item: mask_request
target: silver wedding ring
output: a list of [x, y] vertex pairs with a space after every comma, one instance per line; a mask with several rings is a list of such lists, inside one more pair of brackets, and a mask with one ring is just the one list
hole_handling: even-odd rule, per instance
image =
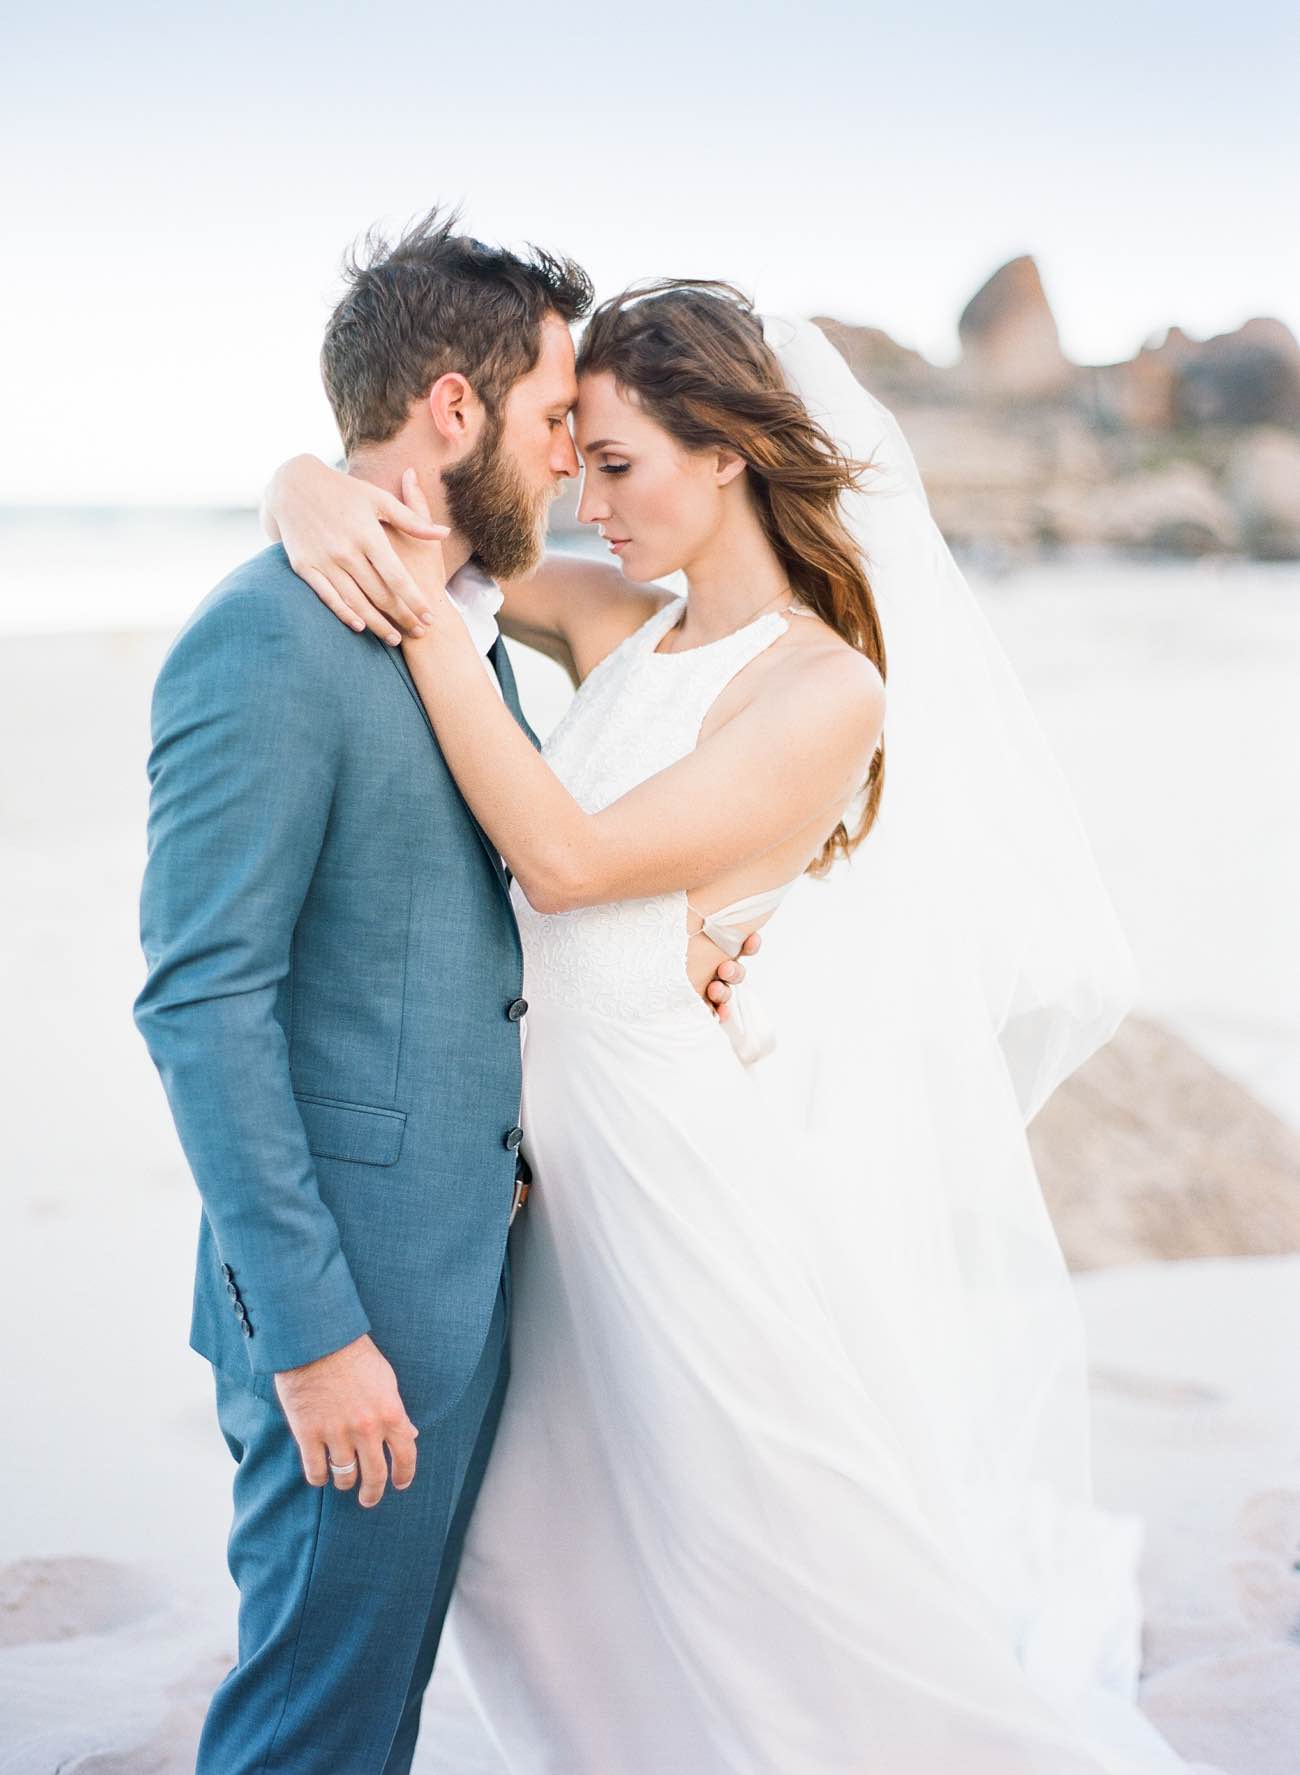
[[331, 1474], [337, 1476], [350, 1474], [357, 1469], [357, 1460], [354, 1456], [352, 1461], [344, 1465], [338, 1465], [328, 1460], [328, 1464]]

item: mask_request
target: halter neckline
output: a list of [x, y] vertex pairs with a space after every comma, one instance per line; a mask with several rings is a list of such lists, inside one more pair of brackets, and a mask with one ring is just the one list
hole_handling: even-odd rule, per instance
[[[672, 650], [666, 653], [659, 652], [658, 644], [677, 624], [681, 611], [675, 615], [674, 620], [655, 634], [649, 649], [648, 657], [666, 659], [676, 657], [687, 657], [705, 652], [737, 638], [773, 618], [783, 619], [789, 614], [816, 614], [806, 607], [798, 605], [797, 600], [778, 610], [765, 612], [739, 627], [709, 642], [702, 643], [692, 648]], [[685, 597], [678, 597], [677, 604], [683, 607], [689, 602]], [[674, 604], [664, 606], [665, 611], [674, 610]]]

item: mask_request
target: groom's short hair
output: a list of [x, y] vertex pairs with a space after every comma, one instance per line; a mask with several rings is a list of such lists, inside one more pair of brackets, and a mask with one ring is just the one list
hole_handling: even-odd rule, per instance
[[521, 255], [454, 232], [460, 216], [434, 208], [390, 242], [373, 228], [344, 259], [345, 291], [328, 322], [321, 352], [321, 373], [346, 452], [391, 438], [406, 424], [412, 403], [422, 398], [441, 375], [454, 371], [464, 375], [493, 417], [513, 384], [537, 364], [543, 318], [552, 311], [570, 323], [588, 313], [594, 296], [591, 281], [578, 264], [531, 246]]

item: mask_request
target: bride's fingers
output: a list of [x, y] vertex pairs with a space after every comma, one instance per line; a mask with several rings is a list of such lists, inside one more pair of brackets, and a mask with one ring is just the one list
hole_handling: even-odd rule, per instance
[[312, 568], [303, 567], [296, 570], [299, 574], [331, 612], [348, 626], [358, 632], [365, 632], [366, 622], [351, 607], [323, 574]]
[[433, 521], [414, 470], [407, 469], [402, 478], [403, 502], [392, 495], [384, 495], [378, 506], [379, 514], [384, 521], [414, 537], [427, 540], [441, 540], [450, 535], [450, 527]]
[[342, 569], [336, 567], [334, 573], [335, 583], [353, 610], [361, 616], [367, 627], [389, 646], [396, 647], [400, 645], [402, 637], [400, 632], [380, 609], [375, 606], [353, 577]]
[[402, 494], [407, 508], [417, 514], [429, 527], [441, 530], [444, 536], [450, 535], [450, 529], [445, 526], [435, 526], [432, 522], [430, 510], [417, 474], [413, 468], [407, 468], [403, 473], [401, 479]]
[[[348, 572], [335, 564], [329, 578], [312, 569], [303, 569], [302, 575], [327, 605], [355, 629], [359, 624], [351, 618], [359, 619], [361, 628], [368, 628], [388, 645], [397, 646], [401, 641], [401, 636], [384, 614], [375, 607]], [[351, 614], [345, 616], [339, 605]]]
[[431, 620], [432, 614], [428, 607], [428, 599], [382, 532], [369, 551], [371, 563], [392, 598], [392, 604], [384, 606], [398, 624], [409, 632], [415, 632], [408, 625]]
[[[348, 559], [344, 567], [374, 609], [382, 611], [392, 625], [413, 636], [422, 632], [425, 599], [389, 544], [381, 540], [371, 544], [371, 559], [361, 556]], [[392, 566], [382, 565], [386, 548]]]

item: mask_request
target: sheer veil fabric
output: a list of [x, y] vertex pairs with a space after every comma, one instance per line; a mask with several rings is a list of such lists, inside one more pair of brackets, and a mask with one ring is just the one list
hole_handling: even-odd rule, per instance
[[1155, 1736], [1138, 1715], [1140, 1521], [1097, 1511], [1091, 1497], [1086, 1363], [1081, 1320], [1027, 1146], [1025, 1126], [1055, 1088], [1112, 1034], [1136, 993], [1135, 967], [1061, 772], [1007, 660], [933, 520], [912, 454], [892, 414], [862, 386], [816, 326], [770, 315], [763, 324], [788, 382], [846, 453], [873, 465], [841, 509], [862, 549], [887, 651], [886, 780], [880, 814], [865, 843], [824, 879], [802, 878], [768, 927], [754, 973], [777, 1036], [774, 1050], [752, 1068], [765, 1091], [782, 1093], [797, 1116], [807, 1150], [806, 1253], [848, 1345], [886, 1335], [894, 1347], [895, 1424], [908, 1427], [919, 1499], [996, 1604], [1030, 1677], [1101, 1737], [1140, 1747]]

